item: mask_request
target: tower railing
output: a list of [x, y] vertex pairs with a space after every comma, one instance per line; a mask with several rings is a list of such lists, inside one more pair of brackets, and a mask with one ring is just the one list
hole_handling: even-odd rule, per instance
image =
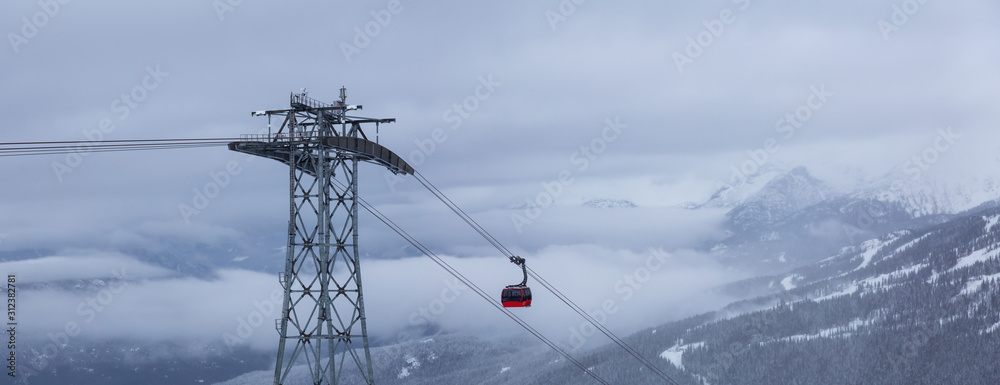
[[284, 133], [266, 134], [240, 134], [240, 140], [248, 142], [252, 141], [265, 142], [286, 142], [295, 141], [297, 142], [315, 140], [320, 139], [320, 136], [316, 135], [313, 131], [307, 131], [303, 132]]

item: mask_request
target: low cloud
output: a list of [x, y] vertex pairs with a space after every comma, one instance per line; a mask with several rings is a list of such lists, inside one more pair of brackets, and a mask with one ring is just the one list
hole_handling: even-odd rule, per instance
[[[274, 349], [278, 338], [273, 325], [280, 311], [281, 294], [276, 275], [243, 270], [219, 270], [213, 280], [173, 276], [170, 272], [121, 255], [101, 257], [51, 257], [1, 264], [2, 269], [18, 269], [24, 281], [77, 279], [81, 283], [67, 289], [46, 284], [44, 289], [26, 290], [19, 293], [21, 335], [34, 341], [56, 342], [71, 323], [80, 329], [69, 341], [125, 339], [152, 342], [178, 341], [221, 342], [264, 350]], [[528, 257], [529, 266], [586, 310], [599, 311], [612, 301], [615, 311], [595, 316], [621, 335], [726, 304], [730, 299], [704, 293], [704, 289], [741, 278], [699, 253], [684, 251], [670, 253], [655, 249], [638, 252], [588, 245], [547, 247]], [[394, 260], [364, 261], [364, 285], [369, 334], [382, 340], [399, 340], [399, 332], [432, 324], [448, 332], [524, 333], [519, 327], [426, 257], [413, 257]], [[531, 278], [535, 302], [530, 309], [514, 309], [525, 321], [560, 343], [572, 348], [582, 343], [572, 337], [583, 321]], [[455, 258], [447, 255], [444, 259], [486, 292], [490, 301], [497, 303], [501, 287], [521, 281], [521, 271], [502, 257]], [[43, 275], [39, 273], [68, 263], [80, 269], [61, 269], [75, 274]], [[126, 280], [116, 280], [113, 271], [125, 271]], [[595, 338], [586, 338], [587, 346], [605, 341]]]
[[33, 283], [72, 280], [105, 279], [118, 277], [123, 274], [128, 277], [139, 278], [156, 278], [174, 275], [172, 271], [159, 267], [145, 264], [122, 254], [98, 252], [67, 252], [59, 255], [19, 261], [5, 262], [0, 263], [0, 270], [9, 274], [15, 274], [19, 283]]
[[[706, 255], [688, 250], [668, 252], [655, 248], [637, 252], [591, 245], [547, 247], [528, 257], [528, 266], [600, 321], [620, 335], [626, 335], [641, 328], [657, 325], [723, 306], [733, 299], [708, 293], [706, 289], [747, 277], [718, 264]], [[427, 258], [407, 258], [395, 261], [374, 261], [365, 266], [367, 306], [370, 332], [383, 338], [399, 338], [396, 334], [402, 329], [433, 324], [449, 331], [492, 333], [522, 333], [522, 329], [470, 290], [466, 289]], [[534, 296], [532, 308], [512, 310], [551, 339], [572, 349], [607, 342], [604, 338], [592, 337], [580, 329], [583, 320], [533, 279], [528, 278]], [[498, 256], [491, 258], [443, 258], [485, 291], [492, 301], [498, 301], [500, 292], [505, 285], [517, 283], [522, 279], [520, 269]], [[574, 333], [586, 338], [573, 338]]]
[[[271, 348], [275, 335], [260, 330], [273, 331], [273, 322], [280, 310], [280, 302], [272, 301], [272, 292], [279, 288], [275, 276], [243, 270], [220, 270], [215, 281], [186, 277], [114, 281], [82, 282], [69, 290], [52, 288], [22, 291], [19, 296], [21, 329], [22, 335], [29, 339], [53, 341], [72, 324], [80, 333], [71, 337], [70, 342], [121, 339], [152, 342], [179, 341], [222, 341], [227, 333], [239, 337], [240, 342], [261, 349]], [[259, 312], [247, 331], [241, 330], [241, 323], [246, 323], [254, 312]], [[133, 261], [123, 265], [127, 274]]]

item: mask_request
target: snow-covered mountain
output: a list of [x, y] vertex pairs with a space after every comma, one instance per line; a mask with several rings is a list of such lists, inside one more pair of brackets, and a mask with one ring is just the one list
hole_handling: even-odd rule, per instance
[[834, 189], [825, 183], [811, 176], [805, 167], [800, 166], [772, 178], [759, 189], [734, 206], [728, 214], [729, 221], [734, 228], [745, 230], [757, 226], [776, 224], [786, 219], [792, 214], [821, 202], [836, 195]]
[[915, 178], [895, 169], [881, 178], [864, 185], [847, 195], [854, 200], [869, 200], [900, 207], [913, 218], [931, 215], [956, 214], [979, 206], [987, 202], [1000, 198], [1000, 180], [990, 177], [958, 177], [948, 181], [926, 178]]
[[975, 208], [983, 204], [1000, 198], [1000, 177], [987, 176], [973, 177], [952, 176], [945, 178], [926, 175], [916, 178], [900, 169], [895, 169], [881, 177], [863, 184], [845, 194], [839, 194], [829, 184], [812, 176], [805, 167], [784, 168], [779, 166], [766, 166], [758, 173], [746, 177], [731, 185], [723, 186], [703, 203], [687, 205], [691, 209], [706, 207], [731, 209], [730, 216], [736, 226], [776, 223], [788, 218], [789, 214], [801, 211], [823, 202], [836, 202], [843, 206], [849, 206], [849, 202], [874, 201], [884, 206], [893, 206], [912, 218], [933, 215], [951, 215]]
[[[659, 328], [662, 334], [676, 339], [663, 347], [663, 357], [692, 378], [703, 378], [712, 383], [741, 384], [776, 383], [799, 384], [852, 383], [879, 384], [995, 384], [1000, 374], [994, 367], [1000, 353], [1000, 210], [995, 208], [922, 229], [897, 231], [846, 249], [828, 259], [781, 275], [740, 282], [726, 289], [736, 292], [770, 292], [759, 297], [733, 304], [718, 312]], [[773, 365], [778, 361], [795, 365]]]
[[805, 168], [797, 167], [775, 176], [773, 169], [755, 176], [769, 181], [739, 202], [725, 201], [732, 207], [727, 214], [728, 238], [708, 243], [705, 247], [713, 251], [719, 259], [731, 264], [767, 273], [782, 271], [818, 260], [842, 248], [899, 230], [919, 228], [943, 222], [968, 210], [988, 206], [1000, 198], [1000, 180], [989, 178], [952, 178], [948, 180], [934, 179], [927, 175], [917, 178], [895, 171], [844, 194], [837, 194], [828, 184], [811, 176]]

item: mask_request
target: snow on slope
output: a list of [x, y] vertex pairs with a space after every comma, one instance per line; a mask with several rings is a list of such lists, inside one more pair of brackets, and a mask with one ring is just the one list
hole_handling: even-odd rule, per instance
[[856, 319], [845, 325], [837, 326], [817, 331], [817, 333], [806, 335], [802, 334], [789, 336], [774, 340], [761, 342], [763, 345], [769, 342], [782, 341], [806, 341], [819, 338], [828, 338], [847, 337], [860, 328], [864, 326], [869, 326], [877, 321], [873, 319], [867, 320]]
[[407, 377], [411, 374], [410, 369], [416, 369], [420, 367], [420, 361], [415, 357], [411, 355], [406, 355], [405, 358], [406, 366], [402, 367], [400, 372], [396, 377], [401, 379]]
[[959, 259], [957, 264], [950, 270], [956, 270], [965, 267], [971, 266], [978, 262], [984, 262], [990, 259], [996, 258], [1000, 253], [1000, 249], [987, 250], [987, 248], [976, 250], [968, 255]]
[[988, 275], [970, 279], [967, 283], [965, 287], [960, 294], [967, 295], [973, 294], [980, 290], [983, 283], [990, 282], [997, 282], [997, 280], [1000, 280], [1000, 273], [996, 274]]
[[873, 239], [863, 243], [862, 247], [866, 248], [867, 250], [860, 254], [863, 260], [862, 263], [854, 270], [858, 270], [867, 267], [870, 263], [874, 255], [885, 245], [890, 242], [884, 242], [880, 239]]
[[784, 290], [793, 290], [796, 286], [795, 281], [802, 278], [800, 275], [792, 274], [782, 279], [780, 282]]
[[682, 357], [686, 350], [693, 348], [703, 347], [705, 343], [702, 342], [683, 345], [677, 344], [666, 350], [660, 354], [660, 357], [668, 361], [676, 367], [680, 369], [684, 369]]
[[1000, 198], [1000, 180], [996, 177], [957, 177], [950, 180], [933, 179], [929, 177], [915, 179], [899, 170], [895, 170], [882, 178], [854, 191], [849, 195], [853, 198], [873, 200], [881, 202], [897, 204], [904, 208], [911, 217], [919, 217], [938, 214], [955, 214], [974, 208], [984, 203]]
[[919, 264], [894, 271], [847, 284], [842, 286], [842, 290], [811, 299], [814, 302], [820, 302], [842, 296], [856, 293], [860, 287], [865, 287], [870, 288], [884, 283], [892, 279], [904, 277], [908, 274], [917, 272], [924, 268], [930, 266], [926, 264]]
[[854, 284], [849, 284], [844, 287], [843, 290], [818, 297], [812, 299], [813, 302], [820, 302], [831, 299], [846, 295], [850, 295], [858, 291], [858, 285]]
[[986, 231], [988, 232], [992, 230], [994, 226], [996, 226], [999, 221], [1000, 223], [1000, 215], [994, 215], [992, 216], [984, 216], [983, 218], [987, 223], [985, 227]]

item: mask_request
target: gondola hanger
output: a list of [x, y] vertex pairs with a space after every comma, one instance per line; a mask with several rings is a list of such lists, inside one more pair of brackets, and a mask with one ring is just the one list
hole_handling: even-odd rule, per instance
[[515, 264], [521, 267], [523, 275], [523, 279], [519, 284], [509, 285], [504, 288], [501, 293], [501, 301], [504, 307], [530, 307], [532, 300], [531, 290], [527, 285], [527, 275], [525, 259], [518, 256], [510, 256], [510, 261]]

